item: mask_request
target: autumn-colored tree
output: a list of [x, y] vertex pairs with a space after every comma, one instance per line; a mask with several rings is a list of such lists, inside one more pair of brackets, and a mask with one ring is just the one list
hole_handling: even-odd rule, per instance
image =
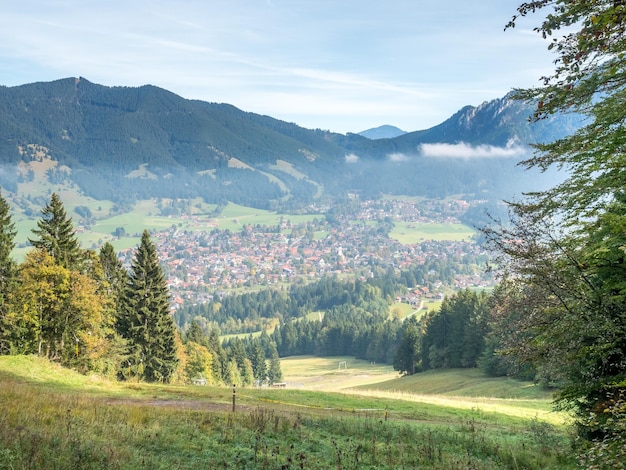
[[25, 260], [19, 267], [15, 289], [11, 296], [11, 306], [7, 319], [11, 332], [10, 338], [13, 351], [20, 353], [33, 353], [84, 371], [97, 368], [97, 363], [108, 353], [108, 342], [112, 332], [112, 318], [107, 315], [107, 300], [100, 290], [96, 281], [81, 273], [60, 266], [52, 256], [40, 249], [34, 249], [28, 253]]
[[185, 348], [187, 357], [187, 363], [185, 369], [186, 374], [189, 379], [200, 378], [206, 379], [208, 384], [213, 384], [217, 382], [213, 376], [213, 357], [206, 347], [193, 341], [189, 341], [185, 344]]

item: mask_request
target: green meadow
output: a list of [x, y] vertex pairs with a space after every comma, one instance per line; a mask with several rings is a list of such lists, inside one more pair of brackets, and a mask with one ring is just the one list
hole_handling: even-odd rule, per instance
[[440, 241], [469, 241], [476, 235], [474, 230], [462, 224], [446, 223], [427, 223], [405, 222], [396, 222], [394, 228], [390, 233], [390, 237], [397, 240], [403, 244], [416, 244], [427, 240]]
[[[168, 385], [118, 382], [99, 377], [80, 375], [35, 357], [2, 356], [0, 366], [0, 469], [79, 469], [167, 469], [222, 468], [245, 469], [393, 469], [406, 468], [449, 469], [576, 469], [562, 415], [551, 417], [547, 398], [516, 399], [503, 397], [480, 398], [476, 396], [450, 395], [444, 392], [385, 396], [386, 378], [390, 368], [348, 358], [289, 358], [282, 362], [287, 388], [242, 388], [234, 395], [231, 387]], [[332, 392], [290, 384], [305, 376], [332, 387], [335, 375], [351, 376]], [[454, 377], [460, 371], [449, 371], [442, 380], [461, 394]], [[364, 376], [373, 378], [369, 385], [342, 387]], [[507, 394], [528, 384], [509, 383], [500, 388]], [[424, 384], [440, 381], [432, 374], [424, 379]], [[338, 364], [344, 360], [348, 365], [339, 372]], [[391, 382], [407, 379], [394, 377]], [[474, 399], [473, 407], [465, 402]]]

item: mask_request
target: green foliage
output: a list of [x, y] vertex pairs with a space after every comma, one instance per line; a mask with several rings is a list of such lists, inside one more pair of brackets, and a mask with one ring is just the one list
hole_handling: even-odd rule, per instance
[[275, 348], [274, 348], [271, 354], [269, 366], [267, 376], [268, 383], [270, 386], [276, 383], [281, 382], [283, 378], [283, 374], [281, 368], [281, 363], [279, 358], [278, 353]]
[[160, 265], [155, 247], [151, 240], [148, 232], [144, 231], [141, 241], [132, 260], [128, 284], [124, 297], [124, 310], [117, 324], [119, 334], [129, 341], [130, 364], [135, 366], [135, 373], [149, 381], [170, 381], [178, 362], [176, 344], [176, 330], [170, 313], [169, 294], [165, 278]]
[[97, 369], [101, 360], [108, 352], [108, 341], [112, 334], [112, 317], [107, 307], [108, 301], [95, 279], [77, 271], [72, 271], [58, 264], [54, 258], [43, 250], [36, 249], [28, 253], [26, 260], [20, 265], [15, 289], [11, 293], [11, 307], [6, 319], [10, 332], [11, 349], [15, 353], [37, 354], [59, 362], [64, 365], [84, 371]]
[[44, 250], [49, 254], [62, 266], [66, 268], [76, 268], [81, 260], [82, 252], [74, 230], [71, 218], [69, 218], [58, 195], [53, 193], [48, 204], [41, 210], [42, 217], [37, 223], [38, 228], [32, 230], [33, 234], [38, 238], [29, 239], [30, 243], [36, 248]]
[[[535, 118], [540, 120], [567, 111], [582, 113], [586, 119], [582, 128], [566, 137], [537, 145], [536, 155], [522, 163], [528, 168], [562, 168], [567, 176], [563, 182], [545, 191], [530, 194], [523, 200], [512, 205], [513, 225], [485, 231], [496, 247], [503, 255], [502, 264], [510, 274], [507, 287], [499, 296], [497, 314], [501, 332], [507, 332], [503, 344], [509, 352], [533, 366], [546, 379], [564, 384], [559, 396], [560, 405], [575, 412], [581, 438], [603, 441], [624, 435], [623, 430], [604, 409], [623, 391], [626, 374], [626, 292], [624, 280], [626, 209], [625, 185], [626, 141], [624, 101], [626, 90], [625, 4], [621, 1], [598, 0], [583, 2], [557, 0], [525, 2], [517, 9], [520, 16], [547, 11], [535, 30], [550, 42], [548, 46], [557, 56], [553, 73], [543, 79], [543, 86], [517, 92], [518, 97], [536, 103]], [[508, 26], [514, 26], [520, 20], [516, 15]]]
[[478, 359], [484, 351], [484, 340], [488, 330], [489, 295], [485, 292], [474, 292], [466, 289], [444, 300], [439, 310], [425, 317], [425, 331], [422, 338], [421, 351], [421, 365], [424, 370], [435, 368], [445, 368], [476, 367]]
[[12, 251], [15, 246], [15, 241], [16, 229], [9, 212], [10, 208], [6, 200], [0, 194], [0, 354], [5, 354], [9, 351], [8, 334], [9, 336], [8, 325], [6, 324], [7, 308], [7, 300], [9, 292], [12, 289], [16, 271], [16, 264], [11, 255]]
[[420, 360], [421, 352], [420, 348], [421, 342], [421, 330], [420, 326], [416, 320], [409, 318], [405, 323], [402, 329], [402, 338], [395, 355], [393, 364], [394, 369], [404, 374], [411, 375], [420, 371]]
[[110, 243], [106, 242], [101, 248], [99, 254], [99, 259], [103, 272], [104, 279], [107, 283], [107, 294], [113, 297], [116, 316], [120, 315], [122, 308], [124, 291], [128, 281], [128, 273], [123, 266], [116, 253], [114, 248]]
[[[251, 389], [237, 398], [245, 404], [233, 414], [230, 409], [230, 387], [181, 387], [101, 382], [61, 369], [55, 369], [31, 358], [14, 356], [0, 359], [0, 370], [0, 468], [49, 468], [51, 461], [63, 468], [105, 468], [109, 469], [160, 468], [334, 468], [357, 469], [429, 468], [434, 469], [467, 468], [524, 468], [529, 470], [551, 468], [576, 469], [563, 429], [535, 420], [506, 418], [496, 413], [484, 413], [477, 409], [460, 412], [452, 406], [436, 406], [415, 402], [295, 390]], [[385, 420], [384, 410], [363, 412], [363, 408], [388, 408], [390, 418]], [[16, 366], [10, 367], [4, 359], [10, 359]]]

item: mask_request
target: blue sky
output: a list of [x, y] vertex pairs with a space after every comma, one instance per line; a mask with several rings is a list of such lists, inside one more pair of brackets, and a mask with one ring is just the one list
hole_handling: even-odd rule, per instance
[[185, 98], [232, 104], [243, 110], [271, 116], [309, 128], [318, 128], [341, 132], [357, 132], [387, 123], [409, 131], [425, 129], [440, 123], [462, 107], [501, 97], [513, 88], [539, 85], [539, 78], [551, 71], [553, 58], [546, 50], [546, 44], [532, 31], [533, 21], [526, 21], [513, 30], [502, 30], [520, 2], [516, 0], [386, 0], [168, 0], [23, 0], [4, 3], [0, 17], [0, 85], [10, 86], [81, 76], [93, 82], [111, 86], [136, 86], [150, 84], [164, 88]]

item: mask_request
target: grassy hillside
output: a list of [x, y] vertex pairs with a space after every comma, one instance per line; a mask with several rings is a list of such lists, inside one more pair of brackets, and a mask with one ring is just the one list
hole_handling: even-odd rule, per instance
[[[506, 468], [575, 468], [569, 452], [566, 430], [537, 418], [530, 419], [401, 399], [291, 389], [243, 389], [237, 391], [236, 411], [232, 412], [232, 388], [226, 387], [172, 386], [111, 382], [101, 378], [82, 376], [34, 357], [4, 356], [0, 361], [0, 469], [33, 468], [104, 468], [108, 469], [165, 468], [311, 469], [326, 468], [359, 469], [398, 468], [483, 469]], [[364, 371], [364, 365], [351, 365], [347, 369]], [[306, 361], [295, 367], [304, 368]]]

